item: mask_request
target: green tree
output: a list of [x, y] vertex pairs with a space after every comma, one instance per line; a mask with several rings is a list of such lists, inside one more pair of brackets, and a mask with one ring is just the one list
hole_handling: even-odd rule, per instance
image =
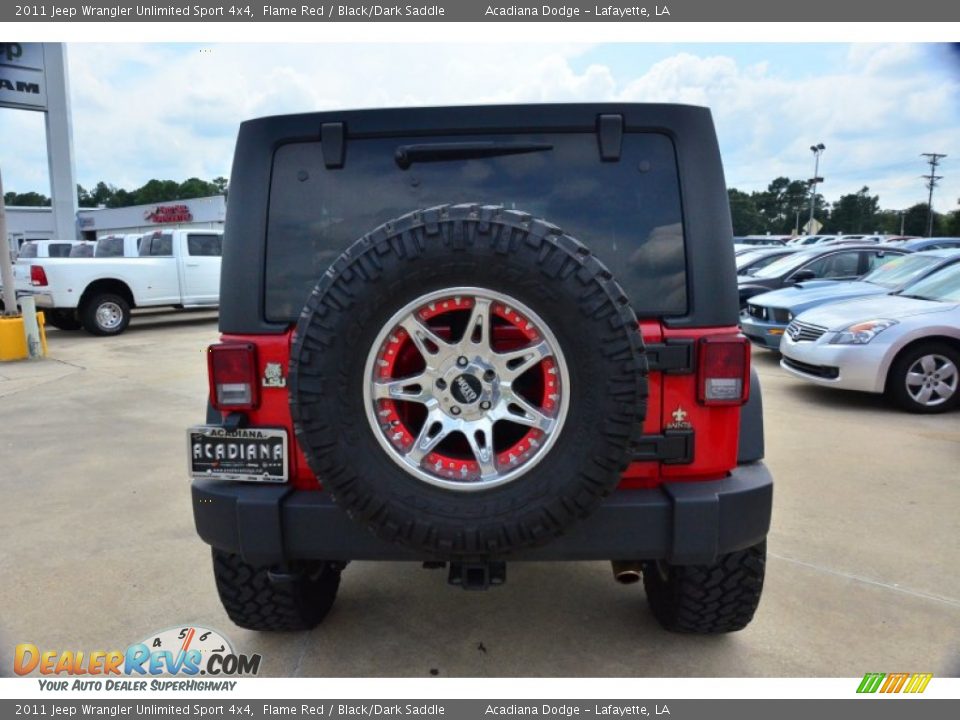
[[758, 209], [753, 196], [733, 188], [729, 188], [728, 195], [734, 236], [765, 233], [765, 225], [764, 220]]
[[879, 210], [875, 217], [875, 229], [882, 234], [896, 235], [900, 235], [902, 212], [893, 210]]
[[864, 186], [856, 193], [841, 196], [832, 206], [829, 227], [829, 232], [844, 233], [860, 233], [871, 232], [877, 229], [877, 218], [879, 211], [879, 196], [870, 196], [868, 187]]
[[179, 184], [172, 180], [164, 180], [152, 179], [133, 192], [134, 200], [133, 205], [160, 203], [178, 199]]
[[960, 236], [960, 210], [955, 210], [944, 218], [943, 227], [943, 233], [946, 235], [956, 237]]
[[50, 198], [37, 192], [31, 191], [24, 193], [17, 193], [13, 191], [4, 192], [4, 201], [7, 206], [36, 207], [50, 206], [51, 202]]
[[[927, 203], [917, 203], [904, 211], [904, 230], [905, 234], [926, 237], [928, 225], [928, 207]], [[933, 223], [933, 235], [936, 236], [944, 234], [944, 217], [938, 213], [934, 212]]]
[[113, 204], [115, 194], [117, 191], [116, 187], [100, 180], [94, 188], [90, 195], [95, 207], [103, 206], [110, 207], [117, 207]]
[[95, 207], [89, 192], [81, 185], [77, 183], [77, 194], [78, 206], [82, 208], [85, 207]]
[[228, 179], [222, 176], [218, 176], [211, 181], [215, 189], [216, 194], [221, 194], [226, 195], [228, 190]]
[[217, 188], [213, 183], [205, 181], [195, 177], [192, 177], [180, 184], [177, 193], [179, 199], [189, 199], [209, 196], [217, 194]]
[[117, 189], [112, 195], [110, 199], [106, 204], [109, 208], [128, 207], [137, 204], [136, 199], [134, 194], [124, 189]]

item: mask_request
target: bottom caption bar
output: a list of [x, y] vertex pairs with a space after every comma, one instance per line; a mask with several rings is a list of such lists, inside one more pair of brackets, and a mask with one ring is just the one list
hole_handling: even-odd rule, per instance
[[842, 717], [846, 720], [891, 720], [908, 717], [912, 720], [937, 720], [951, 716], [956, 707], [955, 701], [936, 699], [914, 700], [908, 710], [901, 701], [885, 701], [874, 695], [874, 699], [828, 700], [660, 700], [656, 701], [592, 700], [583, 701], [437, 700], [352, 701], [348, 700], [248, 700], [237, 701], [211, 700], [24, 701], [0, 700], [0, 717], [41, 717], [102, 718], [107, 717], [264, 718], [288, 717], [343, 718], [375, 717], [383, 719], [440, 716], [461, 720], [487, 719], [499, 716], [587, 717], [616, 718], [628, 716], [666, 718], [673, 720], [770, 720], [809, 720], [816, 717]]

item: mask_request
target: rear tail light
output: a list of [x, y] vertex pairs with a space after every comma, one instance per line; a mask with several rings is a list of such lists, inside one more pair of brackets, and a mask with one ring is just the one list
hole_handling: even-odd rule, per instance
[[746, 402], [749, 396], [750, 350], [748, 341], [742, 335], [724, 335], [700, 338], [698, 350], [698, 400], [705, 405], [740, 405]]
[[212, 344], [208, 349], [208, 366], [211, 402], [217, 410], [223, 411], [255, 409], [259, 403], [259, 393], [256, 354], [256, 346], [251, 343], [233, 343]]
[[48, 286], [48, 281], [45, 272], [42, 266], [36, 265], [31, 266], [30, 274], [31, 284], [34, 286]]

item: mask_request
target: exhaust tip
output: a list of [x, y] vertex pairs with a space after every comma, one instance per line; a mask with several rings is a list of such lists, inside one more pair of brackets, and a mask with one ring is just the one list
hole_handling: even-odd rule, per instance
[[640, 581], [642, 574], [642, 564], [638, 561], [612, 561], [611, 565], [616, 582], [626, 585], [634, 584]]

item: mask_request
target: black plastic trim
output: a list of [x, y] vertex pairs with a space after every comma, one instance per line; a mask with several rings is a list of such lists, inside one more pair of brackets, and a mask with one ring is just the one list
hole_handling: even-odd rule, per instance
[[687, 288], [688, 306], [686, 314], [662, 319], [667, 326], [677, 328], [734, 326], [737, 322], [739, 303], [733, 279], [736, 275], [732, 242], [732, 227], [718, 144], [709, 109], [679, 104], [580, 104], [445, 107], [326, 112], [267, 117], [244, 122], [240, 125], [231, 174], [230, 200], [227, 211], [221, 281], [220, 331], [239, 334], [278, 334], [287, 330], [289, 324], [266, 321], [263, 305], [268, 202], [274, 152], [284, 143], [318, 141], [322, 125], [342, 122], [346, 143], [355, 138], [403, 136], [431, 138], [484, 133], [597, 132], [597, 115], [622, 115], [624, 132], [656, 132], [666, 134], [674, 144], [678, 164], [687, 264]]
[[548, 143], [471, 142], [455, 142], [453, 143], [430, 143], [399, 146], [395, 152], [395, 161], [399, 168], [407, 170], [415, 163], [436, 162], [493, 157], [551, 151], [554, 146]]
[[667, 430], [663, 435], [645, 435], [641, 437], [632, 453], [632, 461], [658, 461], [667, 464], [690, 464], [694, 458], [694, 432], [690, 430]]
[[765, 452], [765, 441], [763, 419], [762, 394], [758, 374], [755, 368], [751, 367], [750, 390], [748, 402], [741, 408], [738, 453], [738, 463], [754, 462], [763, 459]]
[[695, 366], [695, 340], [667, 340], [666, 343], [648, 343], [644, 345], [649, 370], [664, 372], [668, 374], [689, 374], [694, 372]]
[[624, 123], [623, 116], [618, 114], [603, 114], [598, 116], [597, 123], [597, 133], [600, 156], [601, 160], [606, 162], [619, 161], [621, 155]]
[[[547, 545], [501, 558], [477, 558], [473, 560], [634, 560], [663, 559], [682, 564], [710, 563], [720, 554], [753, 546], [766, 536], [770, 523], [773, 487], [770, 473], [762, 462], [737, 467], [727, 478], [712, 481], [674, 482], [653, 489], [619, 490], [608, 497], [596, 512]], [[380, 539], [349, 517], [325, 491], [299, 491], [283, 486], [194, 479], [192, 489], [195, 525], [203, 541], [226, 552], [239, 553], [250, 562], [268, 564], [308, 558], [332, 561], [369, 560], [431, 561], [440, 559], [426, 556]]]
[[330, 169], [343, 168], [345, 160], [346, 130], [343, 123], [333, 123], [322, 123], [321, 128], [321, 145], [325, 168]]

